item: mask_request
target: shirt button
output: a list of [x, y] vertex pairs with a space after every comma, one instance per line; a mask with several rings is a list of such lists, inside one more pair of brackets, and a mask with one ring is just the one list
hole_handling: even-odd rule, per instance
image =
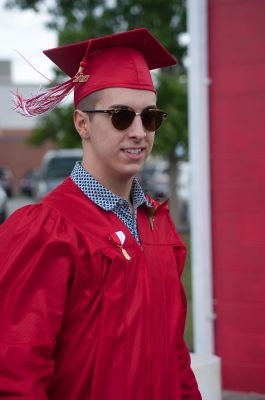
[[122, 206], [126, 203], [126, 200], [122, 199], [119, 199], [118, 202], [119, 205]]

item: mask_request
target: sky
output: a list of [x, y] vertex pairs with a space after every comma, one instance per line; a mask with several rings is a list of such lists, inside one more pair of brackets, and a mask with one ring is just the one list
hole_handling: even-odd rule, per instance
[[18, 50], [36, 69], [49, 78], [53, 76], [52, 70], [53, 64], [42, 52], [42, 50], [55, 47], [57, 46], [57, 39], [56, 32], [46, 29], [44, 25], [48, 18], [45, 14], [37, 14], [31, 11], [9, 10], [4, 9], [5, 0], [0, 0], [0, 60], [11, 60], [11, 67], [12, 81], [15, 83], [46, 83], [47, 81], [26, 63], [21, 56], [13, 50]]

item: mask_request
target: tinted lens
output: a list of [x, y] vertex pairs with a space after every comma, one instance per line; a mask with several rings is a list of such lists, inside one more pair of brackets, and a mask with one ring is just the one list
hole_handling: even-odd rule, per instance
[[132, 123], [133, 120], [135, 116], [135, 112], [129, 109], [121, 109], [119, 110], [115, 110], [115, 111], [112, 115], [112, 123], [115, 128], [119, 130], [124, 130], [128, 128]]
[[142, 112], [142, 121], [144, 128], [148, 130], [149, 131], [156, 131], [161, 125], [161, 124], [166, 116], [166, 113], [162, 112], [163, 111], [157, 110], [147, 109]]

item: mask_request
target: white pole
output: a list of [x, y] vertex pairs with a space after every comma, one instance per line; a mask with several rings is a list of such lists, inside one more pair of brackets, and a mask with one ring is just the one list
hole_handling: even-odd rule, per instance
[[190, 38], [189, 51], [189, 134], [191, 169], [191, 209], [192, 261], [192, 285], [193, 307], [194, 347], [195, 352], [213, 354], [214, 352], [213, 307], [212, 282], [211, 236], [210, 178], [209, 167], [209, 135], [208, 92], [209, 80], [208, 76], [207, 17], [207, 0], [188, 0], [188, 26]]

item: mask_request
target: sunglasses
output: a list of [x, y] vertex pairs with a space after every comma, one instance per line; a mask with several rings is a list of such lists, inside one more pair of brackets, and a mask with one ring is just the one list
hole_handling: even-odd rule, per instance
[[133, 122], [135, 116], [140, 116], [142, 121], [143, 127], [148, 131], [153, 132], [157, 130], [161, 125], [163, 121], [167, 117], [167, 113], [158, 109], [154, 108], [146, 108], [141, 112], [136, 112], [132, 109], [127, 107], [121, 107], [117, 108], [103, 110], [82, 110], [83, 112], [88, 113], [102, 113], [109, 114], [113, 125], [116, 129], [120, 130], [124, 130], [128, 128]]

